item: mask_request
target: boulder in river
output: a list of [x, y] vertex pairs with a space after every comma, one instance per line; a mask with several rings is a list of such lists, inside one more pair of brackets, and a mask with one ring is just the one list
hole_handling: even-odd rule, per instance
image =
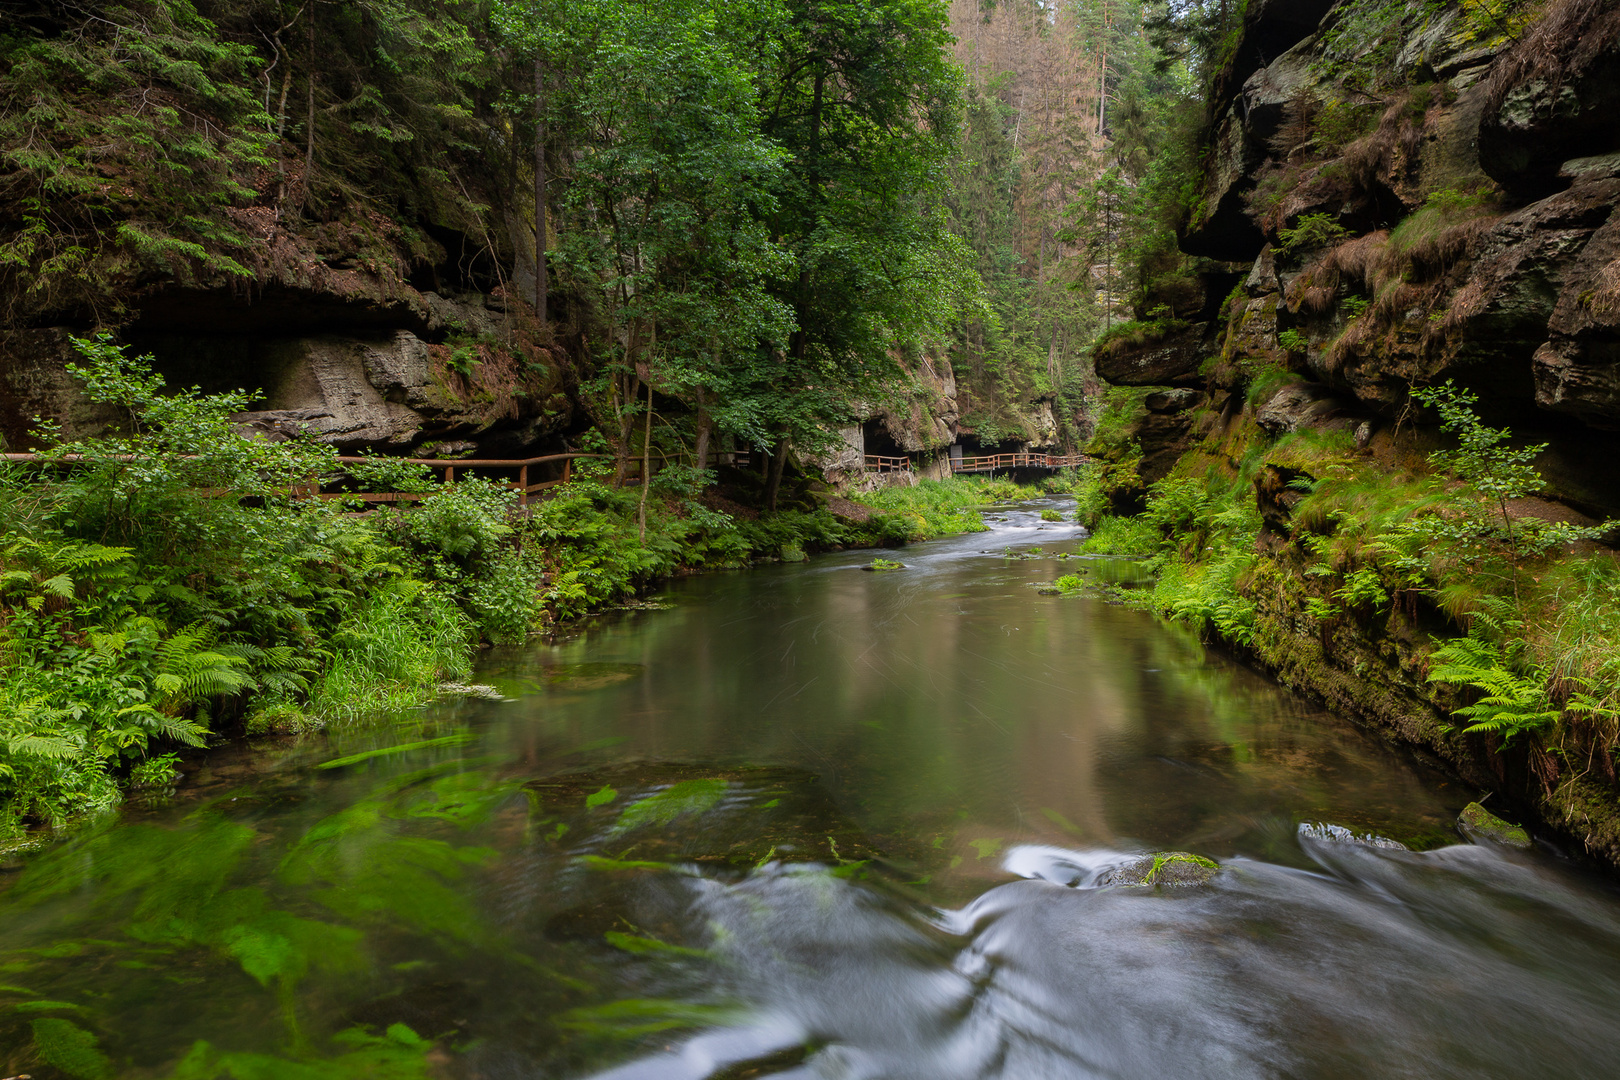
[[1477, 802], [1470, 802], [1459, 815], [1458, 823], [1460, 831], [1470, 840], [1476, 843], [1489, 842], [1527, 851], [1532, 845], [1529, 835], [1521, 826], [1511, 824], [1491, 813]]
[[1097, 879], [1098, 886], [1150, 887], [1155, 886], [1178, 887], [1199, 886], [1209, 883], [1219, 871], [1218, 864], [1209, 859], [1186, 852], [1159, 852], [1145, 855], [1129, 864], [1106, 871]]

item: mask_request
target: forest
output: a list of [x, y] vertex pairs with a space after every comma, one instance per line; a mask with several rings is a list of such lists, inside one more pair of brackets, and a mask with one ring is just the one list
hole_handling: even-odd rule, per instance
[[919, 1076], [948, 1080], [1109, 1075], [1607, 1076], [1620, 950], [1620, 442], [1620, 5], [1593, 0], [0, 0], [0, 1075], [82, 1079]]
[[[1166, 560], [1153, 606], [1354, 712], [1408, 731], [1469, 768], [1518, 770], [1585, 830], [1620, 830], [1579, 755], [1611, 783], [1616, 681], [1607, 626], [1609, 477], [1585, 468], [1607, 422], [1577, 349], [1600, 357], [1612, 274], [1599, 221], [1615, 203], [1590, 105], [1555, 123], [1512, 113], [1515, 88], [1551, 71], [1601, 101], [1613, 19], [1594, 3], [1173, 3], [423, 3], [159, 2], [85, 6], [11, 3], [0, 49], [0, 343], [10, 387], [0, 419], [7, 445], [7, 769], [13, 827], [114, 803], [139, 770], [226, 731], [298, 728], [334, 711], [348, 676], [414, 693], [465, 667], [467, 646], [580, 615], [672, 572], [969, 528], [971, 499], [944, 489], [854, 494], [878, 512], [837, 510], [866, 453], [905, 455], [926, 476], [948, 476], [946, 448], [1086, 450], [1094, 462], [1073, 481], [1095, 549]], [[516, 518], [499, 476], [465, 484], [362, 526], [291, 493], [306, 476], [342, 476], [339, 492], [432, 492], [434, 471], [399, 457], [509, 457], [552, 449], [602, 455], [539, 513]], [[1378, 690], [1347, 688], [1333, 642], [1340, 634], [1419, 667]], [[410, 645], [353, 639], [378, 604], [409, 611]], [[1594, 162], [1560, 195], [1544, 154]], [[1478, 146], [1535, 145], [1529, 158], [1461, 146], [1474, 124]], [[1560, 330], [1556, 289], [1590, 312]], [[1530, 301], [1529, 266], [1556, 266]], [[1263, 581], [1283, 588], [1272, 630]], [[228, 487], [246, 502], [196, 497]], [[340, 468], [337, 451], [376, 457]]]
[[[0, 425], [15, 460], [6, 466], [6, 777], [9, 829], [117, 803], [120, 786], [163, 781], [180, 751], [233, 731], [291, 730], [344, 711], [340, 702], [381, 684], [410, 696], [466, 668], [468, 646], [592, 610], [673, 571], [858, 543], [890, 543], [973, 525], [969, 495], [876, 493], [877, 516], [829, 514], [817, 467], [862, 423], [880, 445], [937, 458], [957, 438], [985, 447], [1078, 448], [1100, 407], [1087, 342], [1140, 304], [1142, 251], [1174, 249], [1174, 220], [1153, 165], [1195, 114], [1195, 74], [1225, 6], [1195, 6], [1178, 17], [1137, 4], [745, 3], [154, 3], [8, 5], [0, 52], [0, 345], [11, 389]], [[501, 484], [460, 483], [410, 512], [356, 523], [331, 506], [290, 498], [305, 476], [344, 476], [343, 491], [429, 492], [433, 473], [398, 456], [505, 457], [551, 449], [593, 452], [563, 496], [519, 522]], [[332, 363], [349, 363], [366, 404], [354, 409], [330, 385]], [[754, 454], [754, 472], [717, 466], [740, 450]], [[340, 469], [336, 450], [377, 458]], [[235, 437], [244, 418], [270, 439]], [[326, 396], [287, 396], [314, 381]]]

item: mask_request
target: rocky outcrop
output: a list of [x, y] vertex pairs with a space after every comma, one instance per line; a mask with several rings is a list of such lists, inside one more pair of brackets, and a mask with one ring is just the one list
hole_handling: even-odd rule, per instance
[[266, 410], [239, 414], [238, 421], [280, 433], [297, 426], [314, 433], [322, 440], [344, 446], [396, 448], [412, 445], [426, 424], [421, 409], [429, 404], [429, 347], [409, 331], [399, 330], [388, 341], [335, 337], [294, 339], [272, 353], [274, 359], [267, 365]]
[[[1620, 431], [1620, 209], [1592, 234], [1568, 268], [1548, 322], [1548, 340], [1537, 348], [1533, 360], [1537, 403], [1547, 409], [1578, 416], [1592, 427]], [[1620, 169], [1620, 154], [1609, 159]]]
[[1333, 5], [1332, 0], [1267, 0], [1247, 6], [1243, 34], [1226, 70], [1218, 78], [1210, 104], [1214, 132], [1207, 151], [1203, 190], [1182, 229], [1181, 246], [1184, 252], [1224, 261], [1251, 260], [1264, 242], [1263, 234], [1247, 213], [1247, 196], [1254, 189], [1255, 172], [1266, 156], [1266, 141], [1280, 123], [1283, 106], [1311, 81], [1308, 54], [1295, 46], [1313, 33]]
[[952, 453], [980, 454], [992, 450], [1035, 452], [1060, 450], [1065, 437], [1050, 394], [1023, 399], [1016, 387], [975, 387], [959, 382], [951, 362], [943, 357], [926, 359], [910, 368], [910, 393], [904, 397], [859, 409], [860, 422], [840, 429], [831, 445], [803, 457], [839, 490], [850, 492], [893, 483], [903, 474], [866, 472], [866, 456], [910, 458], [912, 470], [901, 482], [911, 482], [910, 478], [941, 479], [950, 476]]
[[[272, 290], [258, 295], [180, 290], [155, 294], [123, 335], [137, 353], [151, 354], [156, 369], [174, 386], [196, 386], [207, 392], [244, 389], [256, 395], [255, 409], [240, 416], [242, 423], [269, 437], [287, 437], [300, 429], [341, 448], [403, 452], [449, 438], [461, 439], [483, 456], [510, 456], [567, 427], [576, 409], [563, 388], [563, 365], [534, 363], [535, 356], [553, 357], [534, 348], [527, 324], [508, 315], [501, 297], [468, 292], [452, 297], [402, 286], [386, 304], [373, 289], [323, 277], [334, 292]], [[57, 327], [0, 333], [0, 429], [9, 447], [27, 448], [34, 415], [59, 417], [67, 437], [93, 433], [118, 419], [112, 412], [88, 401], [65, 367], [78, 357], [69, 340], [83, 328]]]
[[1167, 335], [1150, 332], [1139, 342], [1120, 340], [1098, 349], [1096, 355], [1096, 369], [1099, 376], [1111, 384], [1131, 386], [1202, 386], [1205, 381], [1198, 373], [1206, 353], [1205, 340], [1210, 327], [1206, 324], [1195, 324], [1174, 331]]
[[1559, 187], [1559, 166], [1570, 159], [1620, 150], [1620, 10], [1602, 0], [1573, 0], [1558, 5], [1513, 49], [1491, 75], [1489, 106], [1478, 133], [1481, 166], [1502, 186], [1520, 197], [1544, 194]]

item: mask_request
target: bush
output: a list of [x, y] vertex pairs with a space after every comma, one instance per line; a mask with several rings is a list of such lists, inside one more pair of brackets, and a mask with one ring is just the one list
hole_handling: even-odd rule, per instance
[[[56, 822], [117, 803], [119, 782], [149, 783], [158, 767], [147, 764], [241, 722], [250, 696], [264, 709], [310, 701], [312, 712], [375, 708], [374, 688], [419, 695], [445, 672], [466, 670], [470, 629], [448, 598], [423, 578], [431, 569], [376, 524], [343, 517], [327, 502], [294, 502], [296, 486], [334, 466], [332, 449], [302, 441], [271, 443], [242, 437], [229, 422], [247, 396], [167, 390], [145, 357], [132, 360], [105, 338], [76, 342], [85, 362], [73, 368], [93, 400], [114, 406], [125, 418], [120, 432], [56, 445], [44, 464], [0, 472], [0, 509], [9, 539], [0, 554], [0, 645], [6, 657], [0, 683], [0, 830], [31, 820]], [[435, 537], [470, 554], [475, 546], [442, 520]]]
[[1331, 214], [1323, 213], [1303, 215], [1294, 227], [1280, 229], [1277, 253], [1289, 253], [1296, 249], [1311, 250], [1329, 247], [1351, 235], [1351, 230], [1338, 224]]

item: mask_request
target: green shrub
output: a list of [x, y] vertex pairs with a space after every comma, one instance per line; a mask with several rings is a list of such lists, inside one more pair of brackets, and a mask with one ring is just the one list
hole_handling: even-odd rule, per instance
[[1331, 246], [1351, 235], [1351, 230], [1338, 224], [1330, 213], [1304, 214], [1294, 227], [1281, 229], [1276, 250], [1280, 253], [1289, 253], [1296, 249], [1313, 250]]

